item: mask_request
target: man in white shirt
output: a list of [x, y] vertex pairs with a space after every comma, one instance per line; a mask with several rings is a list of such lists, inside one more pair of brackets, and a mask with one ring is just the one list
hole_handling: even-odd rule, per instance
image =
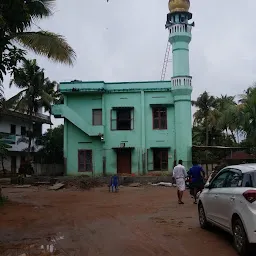
[[177, 187], [177, 191], [178, 201], [179, 204], [184, 204], [182, 200], [183, 194], [186, 188], [185, 183], [185, 179], [187, 175], [185, 167], [182, 164], [182, 160], [179, 160], [178, 163], [178, 165], [174, 167], [173, 172], [173, 178], [175, 179]]

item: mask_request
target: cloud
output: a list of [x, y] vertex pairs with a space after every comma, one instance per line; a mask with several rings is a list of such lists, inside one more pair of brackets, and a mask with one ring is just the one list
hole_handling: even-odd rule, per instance
[[[77, 53], [77, 60], [73, 68], [53, 63], [41, 56], [38, 60], [39, 64], [44, 68], [50, 79], [58, 81], [69, 81], [74, 79], [85, 80], [124, 81], [149, 80], [160, 80], [168, 34], [164, 27], [166, 19], [168, 1], [150, 0], [108, 0], [88, 0], [64, 1], [58, 0], [54, 16], [48, 20], [41, 21], [39, 25], [41, 28], [56, 32], [65, 36]], [[254, 11], [256, 7], [256, 2], [252, 0], [244, 0], [242, 5], [240, 1], [226, 0], [205, 1], [199, 0], [191, 0], [191, 9], [196, 26], [193, 30], [193, 37], [190, 47], [190, 64], [194, 90], [192, 95], [194, 99], [205, 90], [215, 95], [226, 94], [239, 94], [255, 80], [256, 63], [256, 54], [254, 44], [256, 36], [254, 32]], [[6, 97], [10, 96], [17, 92], [16, 88], [6, 89]], [[172, 73], [170, 64], [165, 78], [170, 78]], [[37, 57], [30, 53], [30, 57]]]

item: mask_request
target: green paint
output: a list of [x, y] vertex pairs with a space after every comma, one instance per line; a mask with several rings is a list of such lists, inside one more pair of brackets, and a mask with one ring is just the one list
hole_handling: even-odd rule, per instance
[[[141, 174], [153, 170], [153, 152], [152, 148], [169, 148], [168, 170], [172, 171], [174, 151], [178, 159], [182, 159], [187, 169], [191, 164], [192, 132], [191, 107], [191, 94], [192, 90], [189, 69], [189, 44], [191, 40], [191, 29], [185, 29], [185, 25], [175, 24], [170, 29], [170, 35], [169, 39], [172, 45], [173, 63], [173, 76], [171, 81], [118, 82], [112, 83], [106, 83], [102, 81], [92, 81], [84, 82], [80, 81], [64, 82], [60, 84], [60, 90], [64, 95], [64, 104], [53, 106], [52, 111], [55, 117], [62, 117], [65, 119], [64, 126], [64, 154], [67, 159], [67, 175], [74, 175], [86, 174], [91, 175], [103, 175], [103, 158], [106, 158], [106, 174], [112, 174], [117, 172], [117, 166], [116, 151], [112, 148], [119, 148], [121, 143], [125, 143], [125, 147], [132, 147], [132, 165], [131, 172], [135, 174]], [[134, 107], [133, 111], [134, 125], [133, 130], [125, 131], [111, 130], [111, 110], [115, 107]], [[83, 149], [92, 150], [93, 160], [93, 173], [78, 173], [78, 149]], [[152, 106], [163, 106], [167, 107], [167, 130], [153, 130], [152, 110]], [[92, 126], [92, 109], [102, 109], [102, 125], [98, 126]], [[174, 20], [179, 20], [177, 15]], [[112, 111], [113, 117], [116, 111]], [[101, 140], [101, 134], [105, 136]]]

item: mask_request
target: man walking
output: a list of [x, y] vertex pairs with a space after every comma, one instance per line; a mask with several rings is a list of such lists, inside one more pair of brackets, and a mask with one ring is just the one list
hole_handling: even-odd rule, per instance
[[182, 160], [179, 160], [178, 163], [178, 165], [174, 167], [173, 172], [173, 178], [175, 179], [177, 187], [177, 191], [178, 201], [179, 204], [184, 204], [184, 202], [182, 200], [183, 196], [183, 192], [184, 192], [186, 188], [185, 183], [185, 179], [187, 175], [185, 168], [182, 164]]
[[191, 182], [191, 189], [193, 190], [194, 204], [197, 204], [197, 193], [202, 191], [204, 186], [204, 180], [205, 174], [203, 168], [196, 162], [198, 161], [194, 161], [193, 164], [193, 165], [190, 169], [188, 173], [189, 177], [190, 175], [192, 179]]

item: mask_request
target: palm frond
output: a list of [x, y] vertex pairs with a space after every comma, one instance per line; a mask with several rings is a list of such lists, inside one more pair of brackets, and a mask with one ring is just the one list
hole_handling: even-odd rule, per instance
[[38, 18], [42, 19], [42, 18], [51, 16], [52, 14], [53, 16], [53, 8], [56, 2], [56, 0], [32, 0], [30, 1], [26, 1], [26, 5], [25, 5], [29, 13], [33, 19]]
[[58, 62], [66, 64], [73, 65], [76, 55], [74, 51], [71, 47], [67, 42], [63, 36], [53, 33], [46, 31], [39, 31], [37, 32], [25, 32], [18, 34], [13, 34], [12, 39], [23, 45], [25, 47], [32, 50], [37, 54], [47, 56], [48, 58]]

